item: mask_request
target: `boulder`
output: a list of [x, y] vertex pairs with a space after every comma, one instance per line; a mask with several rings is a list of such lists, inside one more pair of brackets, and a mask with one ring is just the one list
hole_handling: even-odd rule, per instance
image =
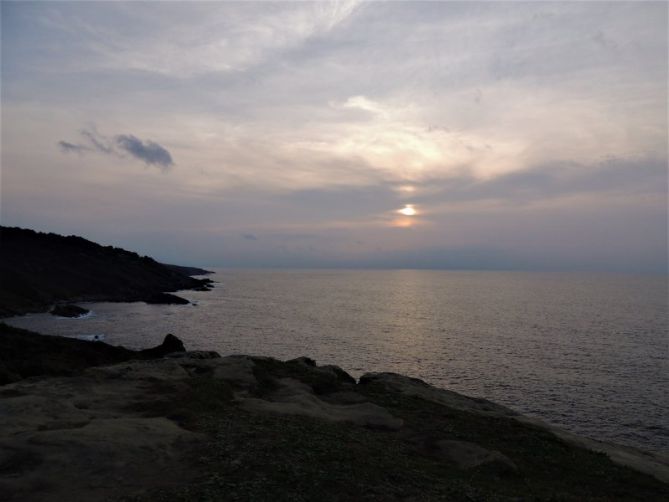
[[295, 363], [303, 365], [310, 367], [317, 367], [317, 365], [314, 359], [305, 356], [301, 356], [301, 357], [296, 358], [286, 361], [288, 363]]
[[149, 349], [141, 350], [139, 354], [141, 358], [156, 358], [163, 357], [176, 352], [185, 352], [185, 348], [180, 339], [171, 334], [167, 334], [164, 339], [161, 345]]
[[301, 357], [285, 362], [289, 369], [291, 366], [297, 370], [294, 373], [297, 378], [310, 385], [316, 394], [327, 394], [341, 390], [342, 385], [355, 385], [356, 380], [338, 366], [332, 365], [317, 366], [316, 362], [312, 359], [307, 357]]

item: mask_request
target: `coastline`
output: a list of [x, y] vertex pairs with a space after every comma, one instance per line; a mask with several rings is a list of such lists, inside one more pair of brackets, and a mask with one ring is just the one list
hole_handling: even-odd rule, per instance
[[55, 307], [66, 308], [77, 302], [94, 301], [126, 302], [143, 301], [150, 303], [183, 303], [187, 301], [169, 293], [180, 290], [193, 289], [208, 291], [213, 283], [209, 278], [196, 279], [188, 274], [205, 274], [210, 272], [200, 268], [161, 264], [147, 256], [141, 256], [134, 252], [110, 246], [103, 246], [76, 236], [64, 236], [14, 227], [0, 226], [0, 278], [0, 318], [45, 311]]
[[[0, 468], [0, 492], [5, 500], [55, 500], [66, 493], [88, 500], [122, 499], [127, 500], [196, 500], [236, 493], [238, 498], [269, 500], [267, 493], [281, 493], [280, 500], [311, 494], [318, 489], [332, 495], [331, 500], [395, 500], [412, 496], [420, 500], [483, 498], [497, 500], [529, 495], [544, 500], [558, 493], [566, 500], [605, 498], [660, 500], [669, 494], [669, 460], [659, 455], [580, 438], [491, 402], [440, 389], [413, 378], [391, 373], [370, 373], [356, 380], [336, 366], [318, 366], [309, 357], [288, 361], [240, 355], [221, 357], [216, 353], [176, 351], [147, 360], [128, 359], [114, 364], [82, 368], [68, 376], [31, 377], [0, 387], [0, 399], [7, 413], [3, 414], [0, 443], [9, 454]], [[59, 466], [58, 457], [74, 464], [65, 471]], [[103, 351], [106, 344], [79, 342]], [[356, 481], [347, 480], [355, 471]]]
[[[257, 301], [249, 306], [228, 300], [236, 297], [234, 277], [218, 275], [216, 286], [227, 284], [208, 293], [177, 293], [194, 302], [202, 301], [203, 308], [152, 307], [140, 302], [128, 304], [100, 303], [96, 318], [79, 323], [56, 319], [49, 315], [39, 314], [27, 319], [7, 320], [13, 325], [38, 332], [75, 337], [85, 333], [105, 333], [107, 343], [138, 349], [158, 344], [161, 340], [159, 333], [177, 332], [189, 348], [215, 350], [222, 354], [236, 353], [266, 355], [284, 360], [307, 353], [316, 360], [340, 365], [357, 378], [366, 371], [390, 371], [418, 377], [435, 386], [451, 389], [469, 396], [483, 397], [580, 436], [667, 455], [665, 427], [658, 427], [657, 410], [662, 402], [652, 398], [659, 392], [651, 387], [653, 380], [647, 380], [647, 386], [638, 387], [630, 400], [625, 393], [610, 395], [610, 402], [625, 406], [615, 415], [607, 414], [606, 401], [601, 405], [587, 383], [579, 389], [565, 389], [559, 403], [545, 399], [546, 392], [536, 392], [524, 377], [533, 374], [521, 363], [510, 373], [492, 382], [490, 376], [496, 376], [505, 358], [489, 359], [488, 365], [478, 367], [468, 364], [467, 372], [461, 371], [467, 359], [447, 360], [436, 372], [433, 360], [423, 358], [424, 366], [406, 364], [403, 359], [387, 359], [375, 364], [373, 359], [344, 351], [321, 350], [318, 339], [342, 340], [342, 347], [350, 346], [352, 339], [365, 337], [365, 332], [338, 330], [319, 319], [323, 329], [315, 330], [312, 336], [307, 336], [297, 349], [286, 329], [270, 320], [285, 313], [267, 306], [269, 315], [261, 318], [245, 316], [242, 322], [226, 323], [226, 318], [234, 318], [235, 310], [243, 307], [252, 313], [259, 304], [267, 303], [267, 297], [259, 295]], [[212, 311], [222, 311], [217, 329], [206, 329], [207, 324], [200, 322]], [[372, 341], [390, 339], [382, 330], [383, 326], [376, 326]], [[261, 327], [255, 334], [236, 329], [236, 324], [251, 325]], [[560, 393], [559, 382], [548, 379], [545, 388], [550, 392]], [[385, 354], [386, 345], [376, 344], [373, 355]], [[644, 408], [638, 401], [643, 396], [650, 405]], [[452, 343], [451, 352], [457, 355], [459, 347]], [[467, 339], [456, 339], [460, 348]], [[95, 304], [81, 304], [95, 310]], [[649, 436], [641, 435], [649, 430]]]

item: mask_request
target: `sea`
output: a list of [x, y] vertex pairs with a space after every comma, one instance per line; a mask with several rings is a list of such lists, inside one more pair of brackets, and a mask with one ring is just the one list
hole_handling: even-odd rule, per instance
[[82, 319], [57, 318], [48, 314], [33, 314], [6, 320], [12, 325], [48, 334], [71, 336], [104, 334], [106, 343], [140, 349], [159, 344], [167, 332], [177, 335], [189, 350], [215, 350], [222, 354], [248, 354], [272, 356], [284, 360], [306, 355], [323, 364], [336, 364], [356, 377], [368, 372], [391, 371], [420, 378], [434, 385], [472, 396], [488, 399], [583, 436], [669, 454], [668, 277], [614, 274], [407, 270], [214, 270], [215, 289], [208, 292], [184, 291], [177, 294], [191, 301], [191, 305], [149, 305], [142, 303], [80, 303], [93, 312]]

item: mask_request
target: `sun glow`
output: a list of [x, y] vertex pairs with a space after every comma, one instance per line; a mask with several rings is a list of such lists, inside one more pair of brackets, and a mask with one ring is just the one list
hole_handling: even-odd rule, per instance
[[416, 208], [415, 210], [414, 205], [410, 204], [406, 204], [404, 208], [397, 211], [397, 212], [406, 216], [415, 216], [417, 213]]
[[417, 189], [412, 185], [402, 185], [397, 188], [397, 191], [401, 193], [406, 195], [414, 193]]

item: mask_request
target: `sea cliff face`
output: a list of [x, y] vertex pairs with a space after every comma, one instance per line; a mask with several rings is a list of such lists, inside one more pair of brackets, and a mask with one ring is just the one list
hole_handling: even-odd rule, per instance
[[366, 374], [357, 382], [338, 366], [319, 366], [307, 357], [288, 361], [241, 355], [222, 357], [213, 352], [176, 351], [153, 360], [126, 360], [118, 364], [90, 367], [67, 377], [30, 378], [0, 387], [0, 499], [11, 501], [104, 500], [515, 500], [667, 500], [669, 489], [669, 462], [661, 457], [607, 444], [607, 454], [595, 452], [594, 441], [586, 444], [493, 403], [436, 388], [419, 380], [391, 373]]
[[96, 301], [157, 301], [161, 293], [183, 289], [206, 289], [211, 281], [207, 279], [197, 279], [186, 275], [191, 272], [201, 273], [206, 271], [189, 267], [167, 266], [159, 263], [149, 257], [111, 246], [102, 246], [79, 237], [36, 232], [31, 230], [11, 227], [0, 227], [0, 317], [44, 311], [57, 302]]

